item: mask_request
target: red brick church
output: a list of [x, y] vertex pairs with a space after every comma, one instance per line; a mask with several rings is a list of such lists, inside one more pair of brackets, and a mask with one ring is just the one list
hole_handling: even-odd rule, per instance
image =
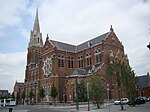
[[[43, 87], [44, 88], [46, 97], [45, 96], [45, 101], [51, 101], [50, 92], [53, 83], [56, 87], [58, 91], [57, 101], [63, 101], [64, 97], [64, 95], [67, 102], [72, 102], [73, 100], [73, 93], [74, 95], [73, 89], [74, 89], [72, 85], [74, 84], [76, 79], [83, 79], [91, 75], [91, 71], [94, 70], [98, 75], [100, 77], [105, 81], [107, 89], [109, 85], [109, 87], [111, 87], [109, 83], [106, 78], [106, 66], [110, 63], [112, 58], [116, 57], [122, 60], [128, 64], [129, 64], [127, 56], [124, 52], [124, 47], [117, 37], [112, 27], [112, 25], [109, 31], [97, 37], [92, 38], [89, 40], [84, 42], [84, 43], [77, 45], [73, 45], [53, 40], [47, 35], [46, 40], [43, 44], [42, 35], [41, 31], [40, 33], [40, 28], [38, 16], [38, 12], [37, 10], [34, 23], [33, 30], [31, 31], [29, 44], [28, 45], [27, 62], [25, 76], [25, 81], [23, 86], [22, 89], [25, 90], [26, 97], [26, 101], [29, 101], [29, 91], [32, 89], [35, 95], [34, 96], [33, 100], [36, 104], [40, 102], [40, 98], [38, 97], [38, 93], [39, 89]], [[109, 97], [111, 98], [115, 98], [117, 97], [116, 92], [110, 91], [109, 93]]]

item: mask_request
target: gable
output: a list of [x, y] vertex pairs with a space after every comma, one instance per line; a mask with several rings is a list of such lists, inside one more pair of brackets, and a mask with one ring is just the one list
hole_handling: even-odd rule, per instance
[[105, 44], [109, 44], [119, 47], [123, 46], [122, 45], [122, 44], [114, 32], [111, 32], [111, 34], [110, 32], [108, 36], [105, 40]]
[[44, 50], [51, 49], [55, 47], [47, 38], [46, 41], [43, 47]]

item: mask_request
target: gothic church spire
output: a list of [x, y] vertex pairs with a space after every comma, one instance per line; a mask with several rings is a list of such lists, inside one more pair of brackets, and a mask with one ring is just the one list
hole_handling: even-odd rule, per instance
[[40, 33], [40, 28], [38, 14], [38, 9], [37, 7], [36, 14], [33, 28], [33, 31], [31, 31], [30, 40], [28, 48], [32, 47], [33, 46], [42, 47], [43, 46], [42, 33]]
[[38, 15], [38, 9], [37, 7], [36, 14], [34, 24], [33, 28], [33, 32], [40, 32], [39, 20]]

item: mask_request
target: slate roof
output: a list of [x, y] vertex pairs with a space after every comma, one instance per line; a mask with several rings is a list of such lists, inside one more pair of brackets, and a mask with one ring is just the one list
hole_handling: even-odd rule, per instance
[[21, 86], [23, 86], [24, 83], [20, 82], [16, 82], [16, 85]]
[[57, 49], [70, 52], [75, 52], [76, 48], [76, 46], [74, 45], [69, 44], [65, 43], [52, 40], [50, 40], [51, 42]]
[[76, 52], [74, 53], [79, 52], [88, 48], [89, 48], [89, 44], [88, 46], [89, 43], [91, 48], [92, 47], [96, 45], [101, 43], [103, 39], [104, 40], [106, 38], [109, 33], [110, 32], [108, 32], [104, 34], [94, 38], [90, 40], [76, 46], [77, 45], [73, 45], [61, 42], [52, 40], [49, 41], [59, 50], [61, 50], [71, 52]]
[[82, 69], [78, 68], [73, 70], [71, 75], [85, 75], [85, 69]]
[[[76, 75], [80, 76], [92, 74], [91, 73], [93, 67], [91, 66], [89, 66], [83, 69], [77, 68], [73, 69], [71, 75], [69, 76], [76, 76]], [[93, 65], [95, 69], [99, 67], [101, 64], [99, 63], [100, 64]]]
[[148, 81], [149, 75], [143, 75], [145, 76], [140, 76], [136, 77], [137, 84], [138, 88], [140, 88], [147, 87], [148, 83]]
[[88, 44], [91, 44], [91, 48], [92, 47], [100, 43], [100, 41], [101, 43], [103, 39], [104, 40], [107, 36], [109, 33], [110, 32], [108, 32], [104, 34], [94, 38], [81, 44], [77, 46], [77, 52], [84, 50], [88, 48], [89, 48]]

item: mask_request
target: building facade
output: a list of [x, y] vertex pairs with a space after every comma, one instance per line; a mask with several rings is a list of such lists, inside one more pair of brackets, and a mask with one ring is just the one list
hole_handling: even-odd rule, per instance
[[0, 90], [0, 98], [6, 98], [10, 96], [10, 92], [9, 94], [8, 90]]
[[22, 82], [17, 82], [16, 80], [13, 90], [14, 88], [13, 92], [13, 96], [17, 102], [17, 104], [19, 104], [23, 103], [22, 99], [21, 99], [23, 91], [24, 91], [24, 83]]
[[144, 97], [142, 96], [149, 97], [150, 95], [150, 77], [148, 72], [147, 75], [137, 76], [136, 78], [137, 86], [136, 84], [137, 88], [137, 96], [141, 96]]
[[[106, 72], [106, 68], [108, 64], [110, 64], [113, 58], [118, 58], [123, 61], [129, 65], [129, 62], [127, 56], [124, 52], [124, 48], [121, 42], [120, 42], [113, 29], [111, 25], [111, 27], [109, 31], [99, 36], [78, 45], [73, 45], [53, 40], [47, 35], [45, 43], [43, 45], [42, 34], [40, 31], [40, 28], [38, 16], [38, 12], [37, 10], [34, 24], [32, 32], [31, 30], [30, 41], [28, 45], [27, 61], [25, 77], [24, 88], [26, 95], [26, 102], [30, 101], [29, 100], [29, 92], [32, 90], [34, 94], [33, 101], [33, 102], [38, 103], [42, 100], [38, 97], [38, 92], [40, 88], [44, 88], [46, 97], [45, 96], [44, 101], [51, 101], [52, 99], [50, 96], [50, 91], [53, 84], [55, 85], [58, 91], [58, 95], [56, 99], [58, 101], [64, 101], [64, 99], [69, 102], [72, 102], [74, 99], [73, 94], [74, 96], [74, 84], [77, 79], [80, 80], [85, 79], [89, 76], [91, 75], [92, 70], [93, 70], [97, 73], [99, 77], [105, 81], [106, 87], [110, 89], [111, 87], [108, 80], [107, 81]], [[110, 91], [109, 93], [109, 97], [111, 98], [115, 98], [117, 97], [116, 92], [112, 92]]]

